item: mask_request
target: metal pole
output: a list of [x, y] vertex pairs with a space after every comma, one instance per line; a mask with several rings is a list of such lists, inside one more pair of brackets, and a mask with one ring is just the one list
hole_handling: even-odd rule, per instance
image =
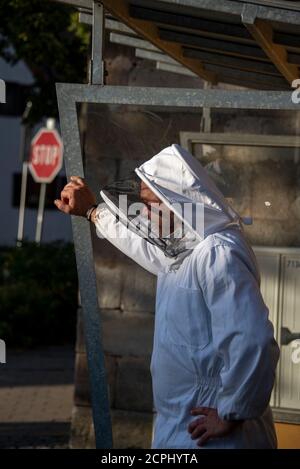
[[[201, 121], [200, 126], [200, 131], [203, 132], [211, 132], [211, 109], [212, 108], [204, 106], [206, 107], [203, 107], [203, 112]], [[209, 82], [205, 81], [204, 84], [203, 89], [206, 90], [208, 89], [212, 89], [212, 84]]]
[[93, 11], [92, 34], [92, 57], [90, 63], [90, 84], [96, 84], [100, 85], [104, 84], [104, 77], [105, 73], [104, 68], [103, 54], [104, 40], [104, 9], [102, 4], [94, 0], [93, 3]]
[[[96, 278], [95, 274], [93, 252], [90, 226], [88, 221], [81, 217], [72, 216], [73, 237], [77, 264], [78, 278], [84, 325], [84, 331], [88, 365], [93, 417], [97, 449], [108, 449], [113, 447], [109, 399], [105, 363], [105, 357], [102, 344], [102, 335], [101, 316], [99, 308]], [[84, 173], [78, 125], [78, 119], [76, 105], [70, 105], [70, 101], [65, 95], [60, 93], [58, 88], [57, 92], [62, 135], [65, 143], [64, 152], [65, 167], [68, 180], [72, 174], [84, 177]]]
[[28, 172], [28, 164], [26, 160], [26, 147], [28, 136], [28, 124], [25, 122], [29, 115], [32, 105], [31, 101], [28, 101], [24, 112], [22, 118], [21, 128], [20, 145], [20, 160], [23, 161], [22, 168], [21, 192], [20, 194], [19, 217], [18, 221], [17, 242], [17, 247], [22, 247], [24, 228], [25, 211], [26, 197], [27, 180]]
[[22, 171], [21, 192], [20, 196], [19, 217], [18, 223], [17, 242], [17, 247], [21, 247], [22, 245], [23, 240], [24, 224], [25, 212], [26, 192], [27, 184], [28, 168], [28, 164], [25, 160], [22, 165]]
[[[82, 308], [90, 385], [94, 428], [97, 449], [108, 449], [113, 447], [110, 408], [105, 363], [105, 357], [101, 339], [102, 335], [101, 318], [99, 308], [96, 278], [95, 274], [90, 225], [84, 218], [72, 216], [72, 224], [80, 293]], [[77, 112], [75, 103], [70, 105], [70, 100], [64, 101], [65, 96], [57, 92], [60, 121], [64, 141], [69, 143], [65, 146], [64, 157], [67, 179], [72, 175], [84, 176], [84, 171], [79, 134]], [[90, 84], [94, 85], [96, 80], [100, 85], [104, 85], [104, 79], [102, 55], [103, 41], [103, 6], [93, 2], [93, 52], [90, 73]], [[71, 132], [72, 140], [68, 139], [70, 124], [77, 122]], [[91, 90], [98, 87], [90, 86]], [[98, 46], [98, 56], [95, 55]], [[103, 71], [98, 67], [100, 63]]]
[[44, 215], [45, 198], [46, 190], [46, 183], [41, 183], [40, 188], [39, 202], [38, 209], [37, 222], [36, 229], [35, 240], [37, 244], [40, 244], [42, 232], [43, 219]]
[[[113, 447], [113, 441], [109, 399], [105, 363], [105, 356], [101, 340], [102, 335], [101, 318], [98, 303], [98, 297], [94, 265], [90, 230], [85, 220], [80, 220], [73, 216], [73, 231], [76, 250], [77, 265], [80, 266], [79, 273], [80, 296], [82, 300], [82, 307], [84, 322], [84, 329], [89, 373], [91, 388], [91, 396], [96, 445], [96, 449], [108, 449]], [[93, 5], [92, 50], [92, 54], [90, 70], [90, 84], [95, 85], [105, 85], [105, 67], [103, 58], [104, 48], [104, 33], [105, 29], [104, 18], [104, 9], [103, 5], [94, 0]], [[84, 263], [88, 269], [88, 273], [85, 277], [89, 278], [89, 288], [87, 292], [84, 279], [83, 281], [84, 269]], [[84, 232], [89, 233], [88, 239], [85, 235], [85, 250], [77, 245], [83, 240]], [[66, 172], [70, 169], [66, 161]], [[84, 262], [80, 257], [84, 255]]]

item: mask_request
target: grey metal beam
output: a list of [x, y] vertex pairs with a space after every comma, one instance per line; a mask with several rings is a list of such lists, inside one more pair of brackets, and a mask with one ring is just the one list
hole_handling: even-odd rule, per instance
[[283, 8], [286, 10], [300, 11], [299, 1], [298, 3], [297, 1], [298, 5], [297, 5], [295, 0], [290, 1], [286, 0], [238, 0], [245, 3], [249, 3], [256, 4], [263, 6], [268, 6], [282, 9]]
[[89, 13], [84, 12], [80, 11], [79, 13], [79, 17], [78, 18], [79, 22], [83, 24], [92, 25], [93, 21], [92, 15]]
[[77, 8], [81, 8], [92, 11], [93, 5], [93, 0], [51, 0], [57, 3], [60, 3], [76, 7]]
[[123, 33], [132, 35], [137, 36], [136, 32], [130, 28], [125, 25], [125, 24], [118, 21], [113, 20], [109, 19], [106, 19], [105, 22], [105, 28], [111, 30]]
[[[101, 342], [102, 331], [101, 324], [101, 318], [99, 313], [98, 298], [90, 228], [89, 222], [85, 218], [72, 216], [71, 218], [78, 274], [79, 287], [83, 314], [85, 339], [91, 392], [91, 398], [97, 449], [112, 448], [112, 437], [109, 400], [107, 387], [104, 354]], [[73, 85], [57, 85], [57, 93], [61, 130], [64, 143], [64, 160], [67, 178], [73, 175], [84, 177], [76, 104], [76, 100], [72, 94]], [[85, 86], [90, 90], [104, 88], [101, 86]]]
[[166, 71], [183, 75], [195, 77], [199, 78], [197, 74], [194, 73], [190, 70], [182, 66], [178, 65], [174, 65], [163, 62], [156, 62], [156, 68], [160, 70]]
[[156, 69], [170, 72], [184, 75], [188, 76], [199, 77], [197, 75], [185, 67], [184, 67], [173, 59], [167, 55], [149, 51], [141, 49], [135, 49], [135, 55], [136, 57], [148, 60], [155, 61], [156, 63]]
[[264, 73], [280, 76], [280, 75], [277, 69], [271, 62], [269, 63], [257, 60], [247, 59], [241, 57], [225, 55], [216, 52], [206, 51], [198, 49], [192, 49], [187, 47], [183, 47], [183, 55], [187, 57], [199, 58], [203, 63], [210, 63], [228, 66], [242, 70], [258, 71]]
[[186, 45], [196, 46], [203, 49], [211, 50], [215, 50], [221, 52], [228, 52], [237, 55], [245, 57], [261, 58], [269, 61], [266, 55], [262, 49], [255, 45], [251, 45], [221, 40], [214, 38], [209, 38], [204, 36], [193, 34], [189, 34], [164, 28], [159, 28], [159, 37], [164, 40], [171, 41]]
[[153, 52], [142, 49], [137, 48], [136, 50], [135, 48], [135, 56], [139, 58], [145, 59], [153, 61], [157, 61], [163, 63], [165, 63], [178, 66], [182, 68], [184, 70], [188, 70], [176, 61], [167, 55], [162, 53]]
[[[122, 33], [129, 34], [136, 36], [136, 33], [132, 29], [128, 27], [124, 24], [118, 21], [113, 20], [105, 18], [105, 29]], [[79, 12], [79, 22], [82, 23], [90, 25], [93, 23], [92, 14], [84, 12]]]
[[257, 147], [292, 148], [299, 148], [300, 144], [300, 136], [288, 135], [274, 135], [252, 134], [223, 133], [207, 132], [181, 132], [182, 141], [185, 145], [188, 141], [192, 141], [193, 144], [204, 143], [215, 145], [247, 146]]
[[114, 33], [110, 33], [110, 42], [115, 43], [132, 47], [141, 48], [139, 49], [144, 49], [161, 53], [161, 50], [156, 47], [153, 45], [148, 41], [141, 39], [128, 36], [121, 34]]
[[[257, 17], [262, 19], [300, 25], [300, 13], [298, 4], [294, 9], [291, 4], [284, 6], [284, 4], [280, 5], [279, 6], [278, 1], [269, 0], [268, 5], [265, 1], [263, 6], [260, 2], [253, 0], [246, 1], [244, 0], [162, 0], [153, 0], [153, 4], [156, 8], [165, 5], [169, 8], [174, 6], [174, 11], [179, 9], [183, 14], [191, 14], [192, 11], [196, 12], [202, 9], [212, 12], [219, 12], [240, 17], [245, 3], [259, 3], [258, 8], [258, 13]], [[52, 0], [56, 2], [68, 4], [77, 7], [89, 8], [92, 9], [92, 0]], [[143, 0], [141, 0], [139, 4], [143, 5]]]
[[104, 10], [103, 5], [97, 2], [98, 1], [93, 1], [93, 13], [92, 36], [92, 53], [90, 75], [90, 82], [93, 84], [104, 84], [104, 63], [103, 59], [104, 25]]
[[[212, 12], [219, 12], [240, 17], [245, 3], [244, 1], [236, 0], [163, 0], [154, 1], [157, 9], [161, 5], [165, 5], [169, 7], [176, 6], [178, 11], [185, 11], [191, 13], [194, 9], [194, 12], [198, 11], [202, 9]], [[300, 24], [300, 13], [299, 8], [294, 9], [288, 8], [284, 8], [283, 4], [279, 9], [278, 4], [273, 7], [269, 5], [258, 5], [257, 16], [259, 18], [272, 21], [276, 21], [284, 23]], [[251, 0], [247, 3], [251, 4]], [[142, 0], [140, 4], [143, 4]]]
[[[80, 102], [115, 104], [126, 104], [161, 107], [162, 105], [167, 106], [177, 107], [179, 113], [184, 107], [191, 112], [197, 112], [200, 107], [246, 109], [278, 109], [300, 111], [299, 104], [293, 103], [292, 98], [292, 91], [228, 90], [221, 90], [217, 89], [209, 90], [179, 88], [123, 86], [92, 86], [76, 84], [62, 84], [58, 83], [56, 86], [58, 95], [60, 96], [61, 105], [67, 101]], [[71, 138], [70, 134], [67, 138]]]

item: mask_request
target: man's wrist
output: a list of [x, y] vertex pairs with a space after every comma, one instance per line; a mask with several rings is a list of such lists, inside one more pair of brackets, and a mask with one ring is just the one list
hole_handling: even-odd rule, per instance
[[97, 219], [97, 208], [92, 212], [91, 219], [91, 223], [95, 224]]
[[94, 223], [95, 218], [96, 214], [96, 210], [98, 205], [96, 204], [94, 204], [87, 210], [86, 215], [87, 220]]

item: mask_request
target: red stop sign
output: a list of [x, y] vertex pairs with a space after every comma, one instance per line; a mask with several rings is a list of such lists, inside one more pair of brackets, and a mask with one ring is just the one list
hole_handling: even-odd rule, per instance
[[37, 133], [31, 142], [31, 146], [29, 162], [29, 167], [33, 177], [36, 182], [45, 183], [50, 183], [55, 177], [62, 167], [63, 155], [63, 143], [56, 129], [50, 130], [46, 128], [42, 128]]

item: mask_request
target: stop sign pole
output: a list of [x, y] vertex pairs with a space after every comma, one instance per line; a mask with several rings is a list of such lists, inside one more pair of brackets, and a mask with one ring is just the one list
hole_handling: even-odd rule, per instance
[[30, 134], [31, 130], [26, 120], [28, 118], [32, 108], [32, 102], [27, 100], [26, 106], [24, 112], [22, 116], [21, 124], [20, 143], [20, 160], [22, 163], [21, 192], [20, 190], [19, 216], [18, 217], [17, 247], [21, 247], [23, 240], [24, 225], [25, 215], [26, 195], [27, 183], [28, 169], [27, 146], [27, 142], [29, 142]]
[[40, 188], [39, 202], [38, 209], [37, 220], [35, 238], [35, 243], [40, 244], [42, 232], [43, 219], [44, 215], [45, 198], [46, 192], [46, 183], [41, 183]]
[[29, 162], [29, 169], [35, 181], [41, 184], [40, 189], [35, 240], [39, 244], [41, 240], [44, 213], [46, 189], [46, 185], [52, 182], [62, 167], [63, 157], [63, 143], [58, 133], [55, 129], [55, 120], [51, 118], [47, 119], [46, 127], [39, 130], [31, 142], [31, 148]]

